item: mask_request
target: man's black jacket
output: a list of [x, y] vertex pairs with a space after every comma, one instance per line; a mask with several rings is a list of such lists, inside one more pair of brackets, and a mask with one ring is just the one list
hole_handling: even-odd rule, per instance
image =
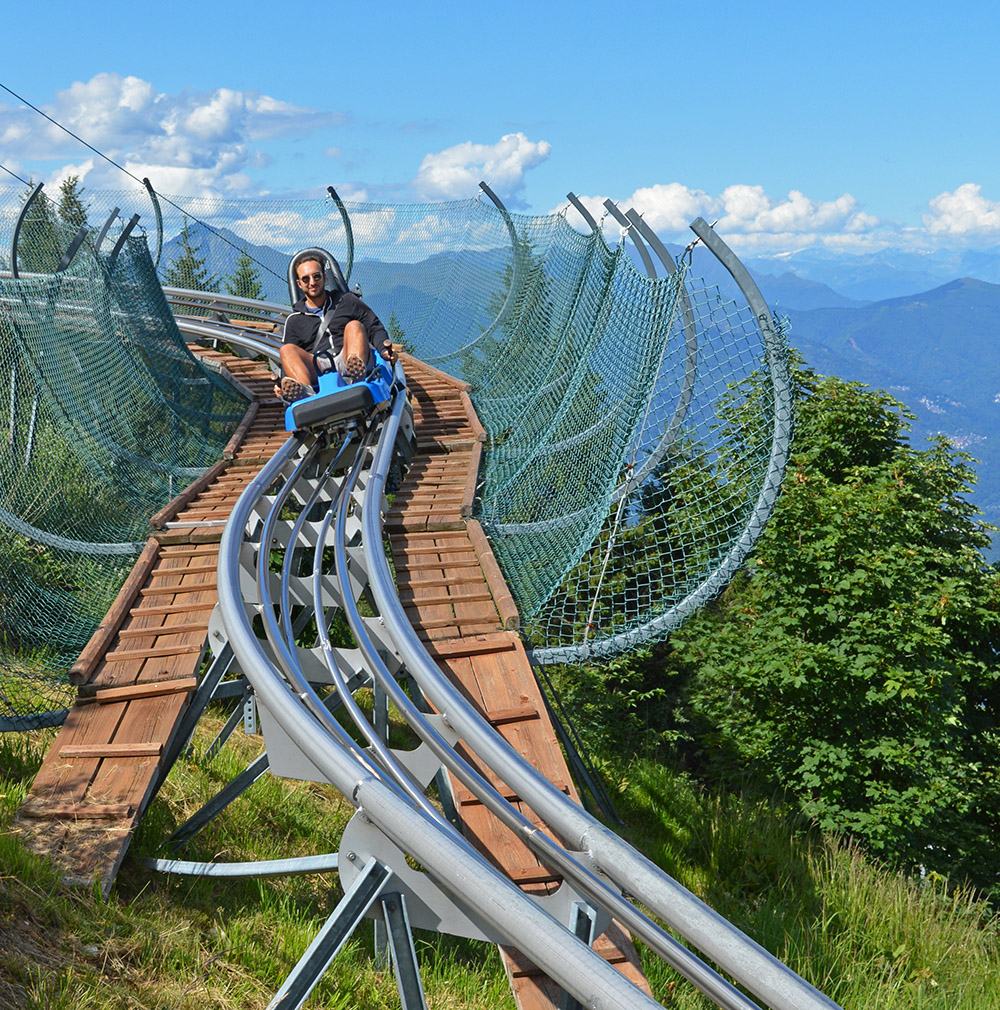
[[345, 326], [352, 320], [359, 320], [365, 329], [370, 345], [379, 349], [388, 336], [384, 326], [372, 310], [353, 292], [329, 292], [324, 309], [324, 316], [333, 309], [331, 321], [324, 335], [319, 333], [321, 317], [311, 312], [307, 312], [305, 298], [295, 302], [292, 313], [286, 319], [282, 342], [295, 344], [315, 355], [330, 348], [335, 355], [342, 352]]

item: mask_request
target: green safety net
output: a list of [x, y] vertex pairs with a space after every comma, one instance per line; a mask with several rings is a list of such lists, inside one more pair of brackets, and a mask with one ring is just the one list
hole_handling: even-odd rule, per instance
[[78, 231], [78, 223], [62, 220], [58, 207], [39, 194], [23, 218], [17, 248], [18, 279], [11, 276], [10, 242], [26, 193], [0, 193], [0, 228], [6, 241], [0, 279], [0, 728], [19, 728], [42, 724], [70, 700], [66, 673], [106, 612], [149, 535], [149, 518], [216, 460], [247, 409], [246, 399], [222, 378], [203, 367], [188, 350], [165, 299], [144, 237], [126, 236], [114, 258], [110, 255], [121, 237], [122, 221], [117, 218], [96, 253], [97, 228], [91, 228], [67, 270], [54, 272]]
[[[295, 250], [316, 244], [331, 250], [397, 340], [423, 360], [466, 381], [487, 437], [476, 508], [520, 610], [523, 634], [540, 663], [609, 657], [664, 636], [720, 590], [747, 557], [777, 495], [791, 431], [784, 333], [702, 245], [650, 276], [636, 265], [627, 238], [608, 244], [602, 230], [581, 233], [561, 215], [508, 215], [484, 198], [438, 204], [381, 204], [357, 201], [160, 197], [138, 188], [88, 196], [96, 204], [142, 215], [163, 284], [186, 278], [192, 285], [288, 305], [287, 267]], [[18, 453], [24, 454], [25, 422], [34, 401], [77, 475], [66, 486], [83, 489], [51, 528], [79, 540], [139, 540], [145, 518], [219, 449], [241, 408], [188, 358], [154, 278], [145, 243], [126, 243], [119, 266], [109, 273], [101, 256], [74, 263], [70, 277], [4, 282], [3, 367], [17, 376]], [[59, 374], [72, 375], [88, 332], [115, 349], [116, 395], [103, 396], [107, 382], [81, 378], [69, 394], [46, 376], [26, 316], [9, 309], [32, 290], [31, 305], [63, 305], [47, 292], [71, 290], [95, 307], [70, 319], [53, 308], [42, 328], [65, 341]], [[103, 562], [108, 589], [64, 592], [91, 621], [100, 616], [128, 564]], [[33, 624], [20, 605], [0, 617], [10, 639]], [[1, 486], [8, 499], [24, 479], [13, 451]], [[120, 307], [141, 301], [141, 321], [163, 339], [136, 330], [136, 314]], [[141, 401], [139, 428], [119, 406]], [[149, 418], [155, 415], [158, 449], [148, 446]], [[128, 273], [135, 285], [122, 299], [119, 278]], [[47, 528], [24, 503], [24, 521]], [[76, 400], [88, 404], [75, 424]], [[122, 504], [104, 508], [102, 495]]]

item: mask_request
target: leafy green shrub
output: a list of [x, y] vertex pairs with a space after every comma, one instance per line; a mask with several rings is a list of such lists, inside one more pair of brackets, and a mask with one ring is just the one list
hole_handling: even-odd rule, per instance
[[666, 662], [683, 719], [689, 720], [690, 758], [701, 773], [719, 779], [750, 778], [788, 789], [821, 827], [851, 834], [904, 867], [924, 866], [995, 889], [1000, 871], [997, 853], [1000, 694], [994, 642], [999, 642], [1000, 578], [982, 562], [989, 530], [963, 496], [974, 480], [969, 458], [940, 437], [921, 451], [907, 443], [908, 415], [889, 394], [800, 370], [796, 442], [779, 502], [750, 564], [718, 602], [672, 636]]

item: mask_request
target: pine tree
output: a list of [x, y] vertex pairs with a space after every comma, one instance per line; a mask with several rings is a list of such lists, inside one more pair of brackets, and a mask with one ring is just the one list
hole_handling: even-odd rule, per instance
[[198, 255], [202, 245], [193, 245], [189, 220], [186, 215], [179, 238], [181, 246], [181, 254], [164, 270], [163, 281], [166, 286], [193, 290], [216, 291], [218, 286], [218, 278], [208, 272], [205, 266], [206, 258]]
[[[60, 230], [56, 222], [52, 205], [43, 192], [40, 192], [29, 208], [22, 225], [17, 244], [18, 271], [33, 273], [52, 273], [58, 264], [63, 251]], [[24, 196], [26, 201], [35, 188], [34, 181], [30, 181]]]
[[413, 353], [413, 349], [405, 339], [405, 330], [399, 321], [393, 309], [386, 327], [389, 337], [393, 343], [408, 353]]
[[83, 200], [84, 188], [79, 185], [80, 180], [78, 175], [70, 175], [61, 183], [58, 210], [60, 219], [75, 231], [88, 224], [87, 215], [88, 208]]
[[236, 297], [254, 299], [261, 299], [263, 295], [263, 288], [260, 278], [260, 273], [253, 265], [253, 261], [249, 254], [244, 250], [238, 259], [233, 273], [224, 280], [225, 289], [228, 293]]

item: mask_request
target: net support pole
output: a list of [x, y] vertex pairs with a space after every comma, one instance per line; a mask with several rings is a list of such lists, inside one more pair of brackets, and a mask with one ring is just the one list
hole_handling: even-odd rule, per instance
[[29, 195], [21, 209], [12, 234], [10, 257], [11, 269], [12, 276], [15, 280], [19, 278], [17, 266], [17, 248], [19, 236], [28, 211], [33, 202], [43, 188], [43, 183], [39, 183]]
[[161, 208], [155, 191], [149, 179], [144, 177], [143, 184], [149, 194], [153, 207], [156, 226], [156, 248], [155, 255], [152, 257], [154, 268], [159, 267], [163, 244], [163, 221]]
[[567, 198], [593, 232], [598, 231], [598, 225], [596, 221], [577, 196], [573, 192], [568, 192]]
[[336, 205], [341, 216], [345, 230], [347, 250], [347, 257], [344, 272], [345, 281], [349, 281], [353, 269], [354, 253], [354, 241], [352, 225], [345, 205], [333, 185], [327, 187], [327, 192]]
[[603, 204], [608, 211], [627, 231], [637, 250], [647, 274], [652, 279], [656, 279], [656, 270], [643, 241], [638, 236], [629, 219], [610, 199], [606, 199]]

